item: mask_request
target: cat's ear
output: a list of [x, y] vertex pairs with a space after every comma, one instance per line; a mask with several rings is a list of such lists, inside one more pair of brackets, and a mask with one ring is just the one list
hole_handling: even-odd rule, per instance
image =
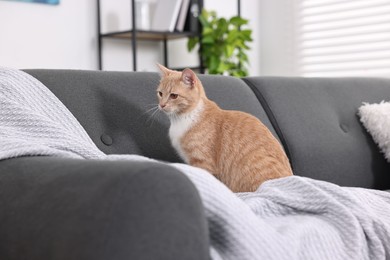
[[196, 75], [191, 69], [187, 68], [183, 70], [182, 74], [181, 79], [185, 85], [192, 87], [195, 85], [197, 79]]
[[158, 63], [157, 64], [157, 65], [161, 72], [161, 75], [164, 76], [168, 75], [171, 71], [172, 70], [170, 70], [164, 66]]

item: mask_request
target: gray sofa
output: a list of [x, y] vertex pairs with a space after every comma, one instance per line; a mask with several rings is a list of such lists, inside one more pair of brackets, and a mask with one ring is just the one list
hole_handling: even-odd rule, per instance
[[[0, 217], [2, 224], [0, 231], [0, 259], [209, 259], [209, 231], [199, 195], [193, 184], [177, 170], [162, 163], [117, 162], [109, 161], [65, 159], [47, 157], [26, 157], [0, 161]], [[209, 98], [215, 100], [221, 107], [249, 112], [262, 120], [283, 145], [290, 159], [294, 174], [331, 182], [339, 185], [380, 189], [390, 189], [390, 167], [369, 135], [362, 126], [356, 113], [363, 101], [371, 103], [390, 98], [390, 79], [346, 78], [322, 79], [274, 77], [251, 77], [240, 79], [229, 77], [200, 75]], [[169, 121], [161, 112], [152, 116], [147, 111], [157, 104], [155, 90], [159, 80], [158, 73], [138, 72], [111, 72], [64, 70], [25, 70], [45, 84], [68, 108], [86, 130], [99, 149], [108, 154], [138, 154], [168, 162], [181, 162], [169, 142], [167, 134]]]

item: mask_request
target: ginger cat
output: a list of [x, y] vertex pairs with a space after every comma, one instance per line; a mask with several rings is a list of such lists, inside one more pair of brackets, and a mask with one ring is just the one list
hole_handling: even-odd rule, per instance
[[282, 147], [265, 125], [257, 118], [244, 112], [223, 110], [215, 103], [207, 98], [201, 82], [192, 70], [186, 69], [182, 72], [170, 70], [158, 64], [162, 73], [160, 83], [157, 89], [157, 94], [159, 101], [159, 109], [167, 114], [171, 123], [169, 131], [169, 136], [173, 146], [184, 161], [189, 164], [207, 170], [222, 182], [234, 192], [245, 192], [254, 191], [266, 180], [293, 175], [289, 161]]

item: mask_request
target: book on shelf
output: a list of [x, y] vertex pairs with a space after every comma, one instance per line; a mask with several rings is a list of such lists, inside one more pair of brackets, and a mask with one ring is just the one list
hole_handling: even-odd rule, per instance
[[190, 5], [187, 13], [187, 17], [185, 22], [184, 31], [199, 33], [201, 29], [200, 23], [198, 18], [201, 12], [201, 8], [203, 5], [203, 0], [190, 0]]
[[155, 31], [166, 31], [173, 32], [175, 29], [179, 14], [181, 5], [183, 0], [160, 0], [156, 2], [155, 13], [154, 15], [151, 29]]
[[181, 32], [182, 31], [184, 30], [184, 26], [187, 18], [188, 9], [189, 11], [190, 0], [182, 0], [182, 2], [176, 25], [176, 30]]

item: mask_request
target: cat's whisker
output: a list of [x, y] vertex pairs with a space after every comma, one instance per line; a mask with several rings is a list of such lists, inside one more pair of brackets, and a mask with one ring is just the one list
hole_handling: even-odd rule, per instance
[[[151, 115], [148, 115], [148, 119], [145, 121], [145, 125], [148, 126], [152, 126], [154, 121], [154, 117], [160, 110], [158, 106], [156, 106], [152, 108], [147, 111], [143, 114], [144, 116], [147, 112], [148, 113], [152, 112]], [[152, 122], [151, 123], [151, 124], [148, 123]]]
[[158, 113], [162, 111], [157, 107], [155, 111], [152, 113], [151, 117], [152, 117], [157, 114], [160, 115]]
[[154, 104], [153, 107], [148, 109], [139, 116], [138, 119], [140, 119], [146, 115], [150, 113], [151, 113], [153, 114], [155, 110], [158, 110], [159, 109], [158, 105]]
[[155, 112], [152, 110], [154, 110], [158, 109], [158, 105], [154, 104], [154, 106], [143, 113], [141, 114], [144, 115], [152, 111]]
[[148, 107], [152, 107], [159, 106], [155, 103], [151, 104], [147, 104], [144, 106]]
[[[155, 121], [155, 118], [153, 116], [156, 114], [154, 113], [152, 117], [150, 117], [146, 120], [145, 125], [147, 127], [152, 127]], [[158, 112], [157, 110], [156, 112]]]

